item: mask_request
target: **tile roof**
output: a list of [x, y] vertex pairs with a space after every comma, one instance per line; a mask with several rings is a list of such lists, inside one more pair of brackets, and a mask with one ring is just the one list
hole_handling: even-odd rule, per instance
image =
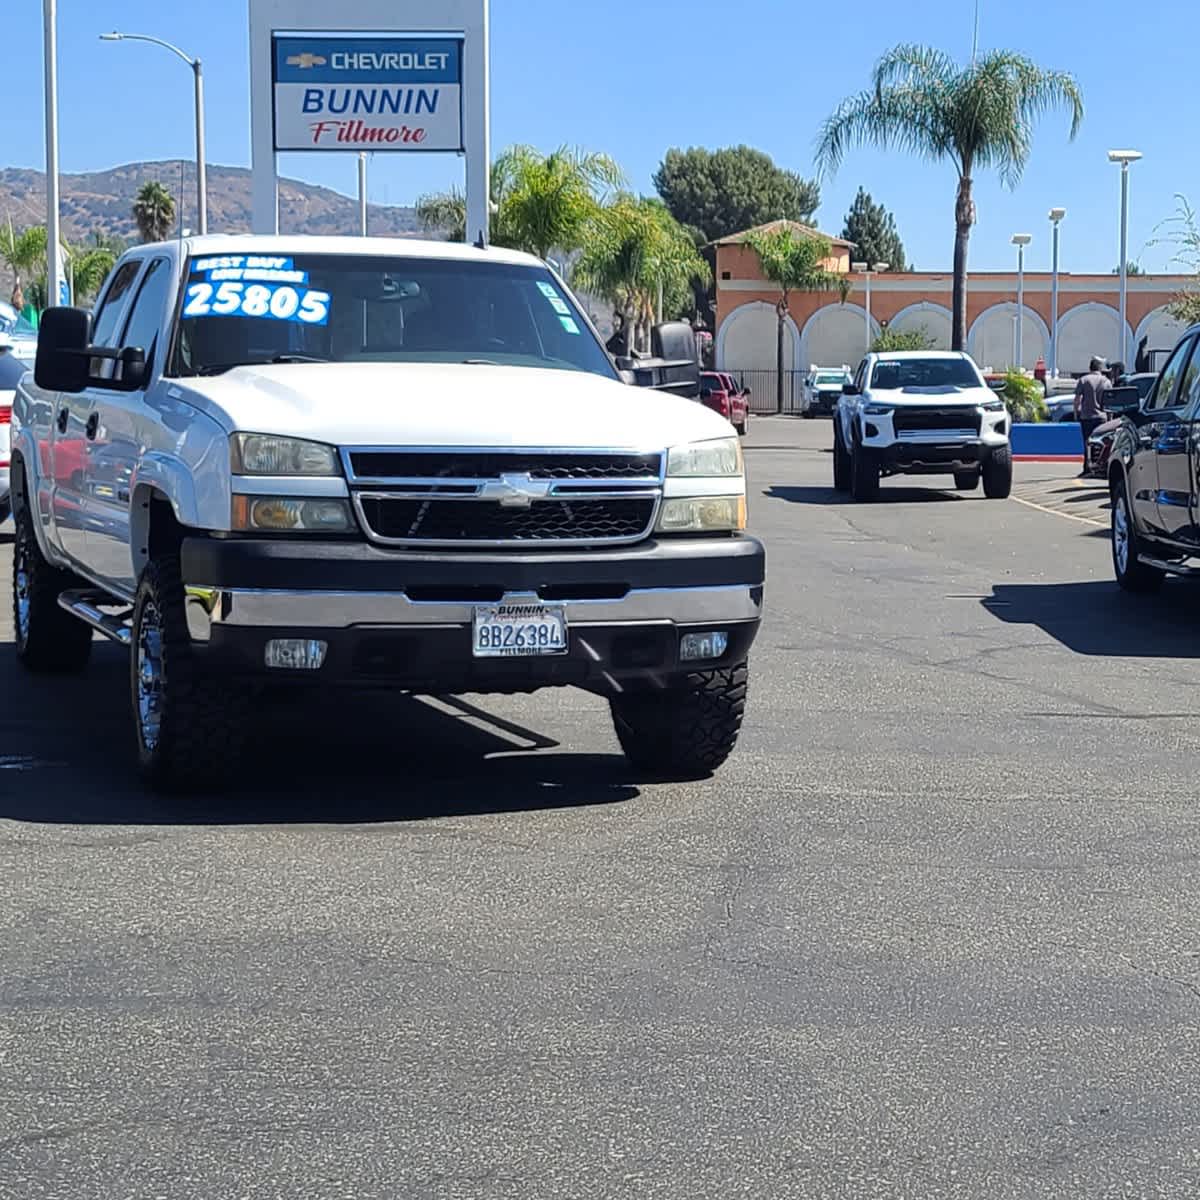
[[818, 236], [827, 239], [834, 247], [854, 248], [855, 244], [845, 239], [827, 234], [811, 226], [793, 220], [781, 219], [758, 226], [752, 229], [729, 235], [710, 243], [715, 246], [742, 244], [751, 233], [770, 233], [782, 228], [789, 229], [802, 236]]

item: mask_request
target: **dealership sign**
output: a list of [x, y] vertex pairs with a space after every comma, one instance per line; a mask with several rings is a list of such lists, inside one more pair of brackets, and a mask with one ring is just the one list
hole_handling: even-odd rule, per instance
[[418, 38], [410, 36], [330, 37], [275, 34], [272, 40], [274, 144], [276, 151], [346, 150], [399, 151], [463, 151], [462, 85], [463, 43], [460, 38]]

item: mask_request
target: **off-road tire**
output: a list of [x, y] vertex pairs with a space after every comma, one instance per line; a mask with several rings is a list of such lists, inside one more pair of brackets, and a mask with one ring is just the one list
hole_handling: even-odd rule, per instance
[[977, 470], [972, 471], [954, 472], [954, 478], [955, 488], [960, 491], [973, 491], [977, 489], [980, 483], [981, 473]]
[[[1153, 594], [1161, 588], [1165, 573], [1140, 561], [1140, 542], [1129, 504], [1124, 480], [1118, 477], [1112, 489], [1111, 544], [1113, 566], [1116, 579], [1121, 589], [1134, 594]], [[1123, 516], [1126, 535], [1124, 567], [1118, 545], [1120, 536], [1118, 531]]]
[[745, 418], [740, 424], [735, 425], [735, 431], [740, 437], [744, 437], [748, 434], [750, 422], [750, 415], [748, 411]]
[[880, 492], [880, 467], [878, 458], [873, 451], [864, 448], [860, 445], [856, 445], [851, 456], [851, 491], [855, 501], [861, 503], [872, 503], [878, 500]]
[[991, 451], [982, 468], [982, 478], [986, 499], [1006, 499], [1011, 495], [1013, 475], [1013, 464], [1011, 446], [1007, 445]]
[[[18, 512], [13, 550], [13, 623], [17, 658], [29, 671], [41, 673], [78, 673], [86, 667], [92, 650], [93, 636], [91, 628], [61, 608], [57, 600], [63, 592], [80, 586], [80, 581], [71, 573], [57, 568], [45, 559], [38, 544], [30, 509], [26, 503]], [[22, 600], [26, 602], [25, 617], [22, 621]]]
[[[143, 570], [134, 607], [130, 661], [131, 704], [138, 764], [144, 777], [157, 790], [178, 795], [216, 788], [227, 782], [241, 759], [249, 710], [249, 692], [235, 681], [206, 677], [192, 647], [185, 616], [185, 596], [178, 555], [166, 554], [154, 557]], [[149, 739], [140, 703], [139, 684], [144, 636], [152, 636], [156, 626], [159, 640], [160, 683], [157, 736]]]
[[835, 415], [834, 423], [833, 471], [834, 475], [834, 489], [839, 492], [849, 492], [851, 484], [851, 457], [844, 447], [840, 428], [840, 424]]
[[637, 768], [661, 776], [680, 779], [701, 778], [712, 774], [726, 761], [736, 746], [744, 716], [748, 681], [748, 665], [744, 662], [730, 667], [691, 673], [678, 683], [659, 692], [621, 695], [609, 701], [615, 729], [626, 758]]

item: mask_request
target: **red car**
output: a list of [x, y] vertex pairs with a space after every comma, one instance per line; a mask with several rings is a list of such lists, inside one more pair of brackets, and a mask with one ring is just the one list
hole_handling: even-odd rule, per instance
[[738, 434], [744, 436], [748, 431], [750, 419], [749, 401], [751, 393], [749, 389], [740, 389], [730, 374], [723, 372], [702, 372], [701, 377], [701, 403], [719, 413], [733, 424]]

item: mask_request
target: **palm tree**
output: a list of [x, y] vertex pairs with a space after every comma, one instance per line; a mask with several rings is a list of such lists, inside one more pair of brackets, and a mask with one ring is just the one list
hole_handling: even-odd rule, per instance
[[595, 213], [584, 231], [583, 247], [572, 272], [572, 281], [580, 288], [608, 299], [624, 315], [625, 327], [644, 347], [650, 327], [664, 309], [676, 313], [692, 301], [691, 282], [706, 285], [712, 276], [708, 264], [698, 252], [690, 235], [671, 215], [661, 201], [622, 194]]
[[46, 232], [44, 226], [32, 226], [17, 234], [10, 219], [4, 226], [0, 226], [0, 257], [19, 283], [23, 280], [30, 281], [41, 271], [45, 271], [46, 257]]
[[1040, 68], [1029, 59], [1010, 51], [991, 51], [964, 68], [940, 50], [905, 44], [885, 54], [875, 67], [870, 88], [845, 100], [825, 123], [818, 138], [817, 159], [821, 173], [833, 173], [853, 146], [865, 144], [902, 149], [933, 161], [951, 160], [958, 172], [953, 287], [953, 349], [962, 350], [966, 341], [965, 290], [968, 244], [976, 213], [973, 197], [973, 176], [976, 168], [997, 168], [1003, 183], [1011, 188], [1019, 181], [1030, 156], [1035, 120], [1051, 109], [1066, 109], [1071, 115], [1070, 137], [1074, 139], [1084, 114], [1081, 92], [1071, 74]]
[[[570, 252], [580, 247], [584, 228], [597, 211], [604, 197], [621, 183], [621, 172], [610, 157], [561, 148], [546, 155], [528, 146], [513, 146], [500, 155], [492, 168], [490, 239], [493, 244], [526, 251], [544, 259], [554, 250]], [[444, 233], [453, 240], [466, 240], [466, 202], [461, 189], [422, 196], [417, 205], [417, 216], [428, 231]]]
[[132, 213], [143, 242], [158, 242], [166, 240], [175, 222], [175, 202], [166, 188], [156, 180], [142, 184], [134, 203]]
[[763, 276], [779, 288], [780, 298], [777, 304], [777, 412], [783, 412], [785, 363], [784, 351], [786, 322], [789, 311], [790, 296], [793, 291], [840, 291], [844, 300], [849, 284], [845, 278], [828, 270], [824, 265], [831, 257], [832, 247], [828, 239], [794, 222], [778, 221], [749, 232], [743, 241], [758, 255]]

